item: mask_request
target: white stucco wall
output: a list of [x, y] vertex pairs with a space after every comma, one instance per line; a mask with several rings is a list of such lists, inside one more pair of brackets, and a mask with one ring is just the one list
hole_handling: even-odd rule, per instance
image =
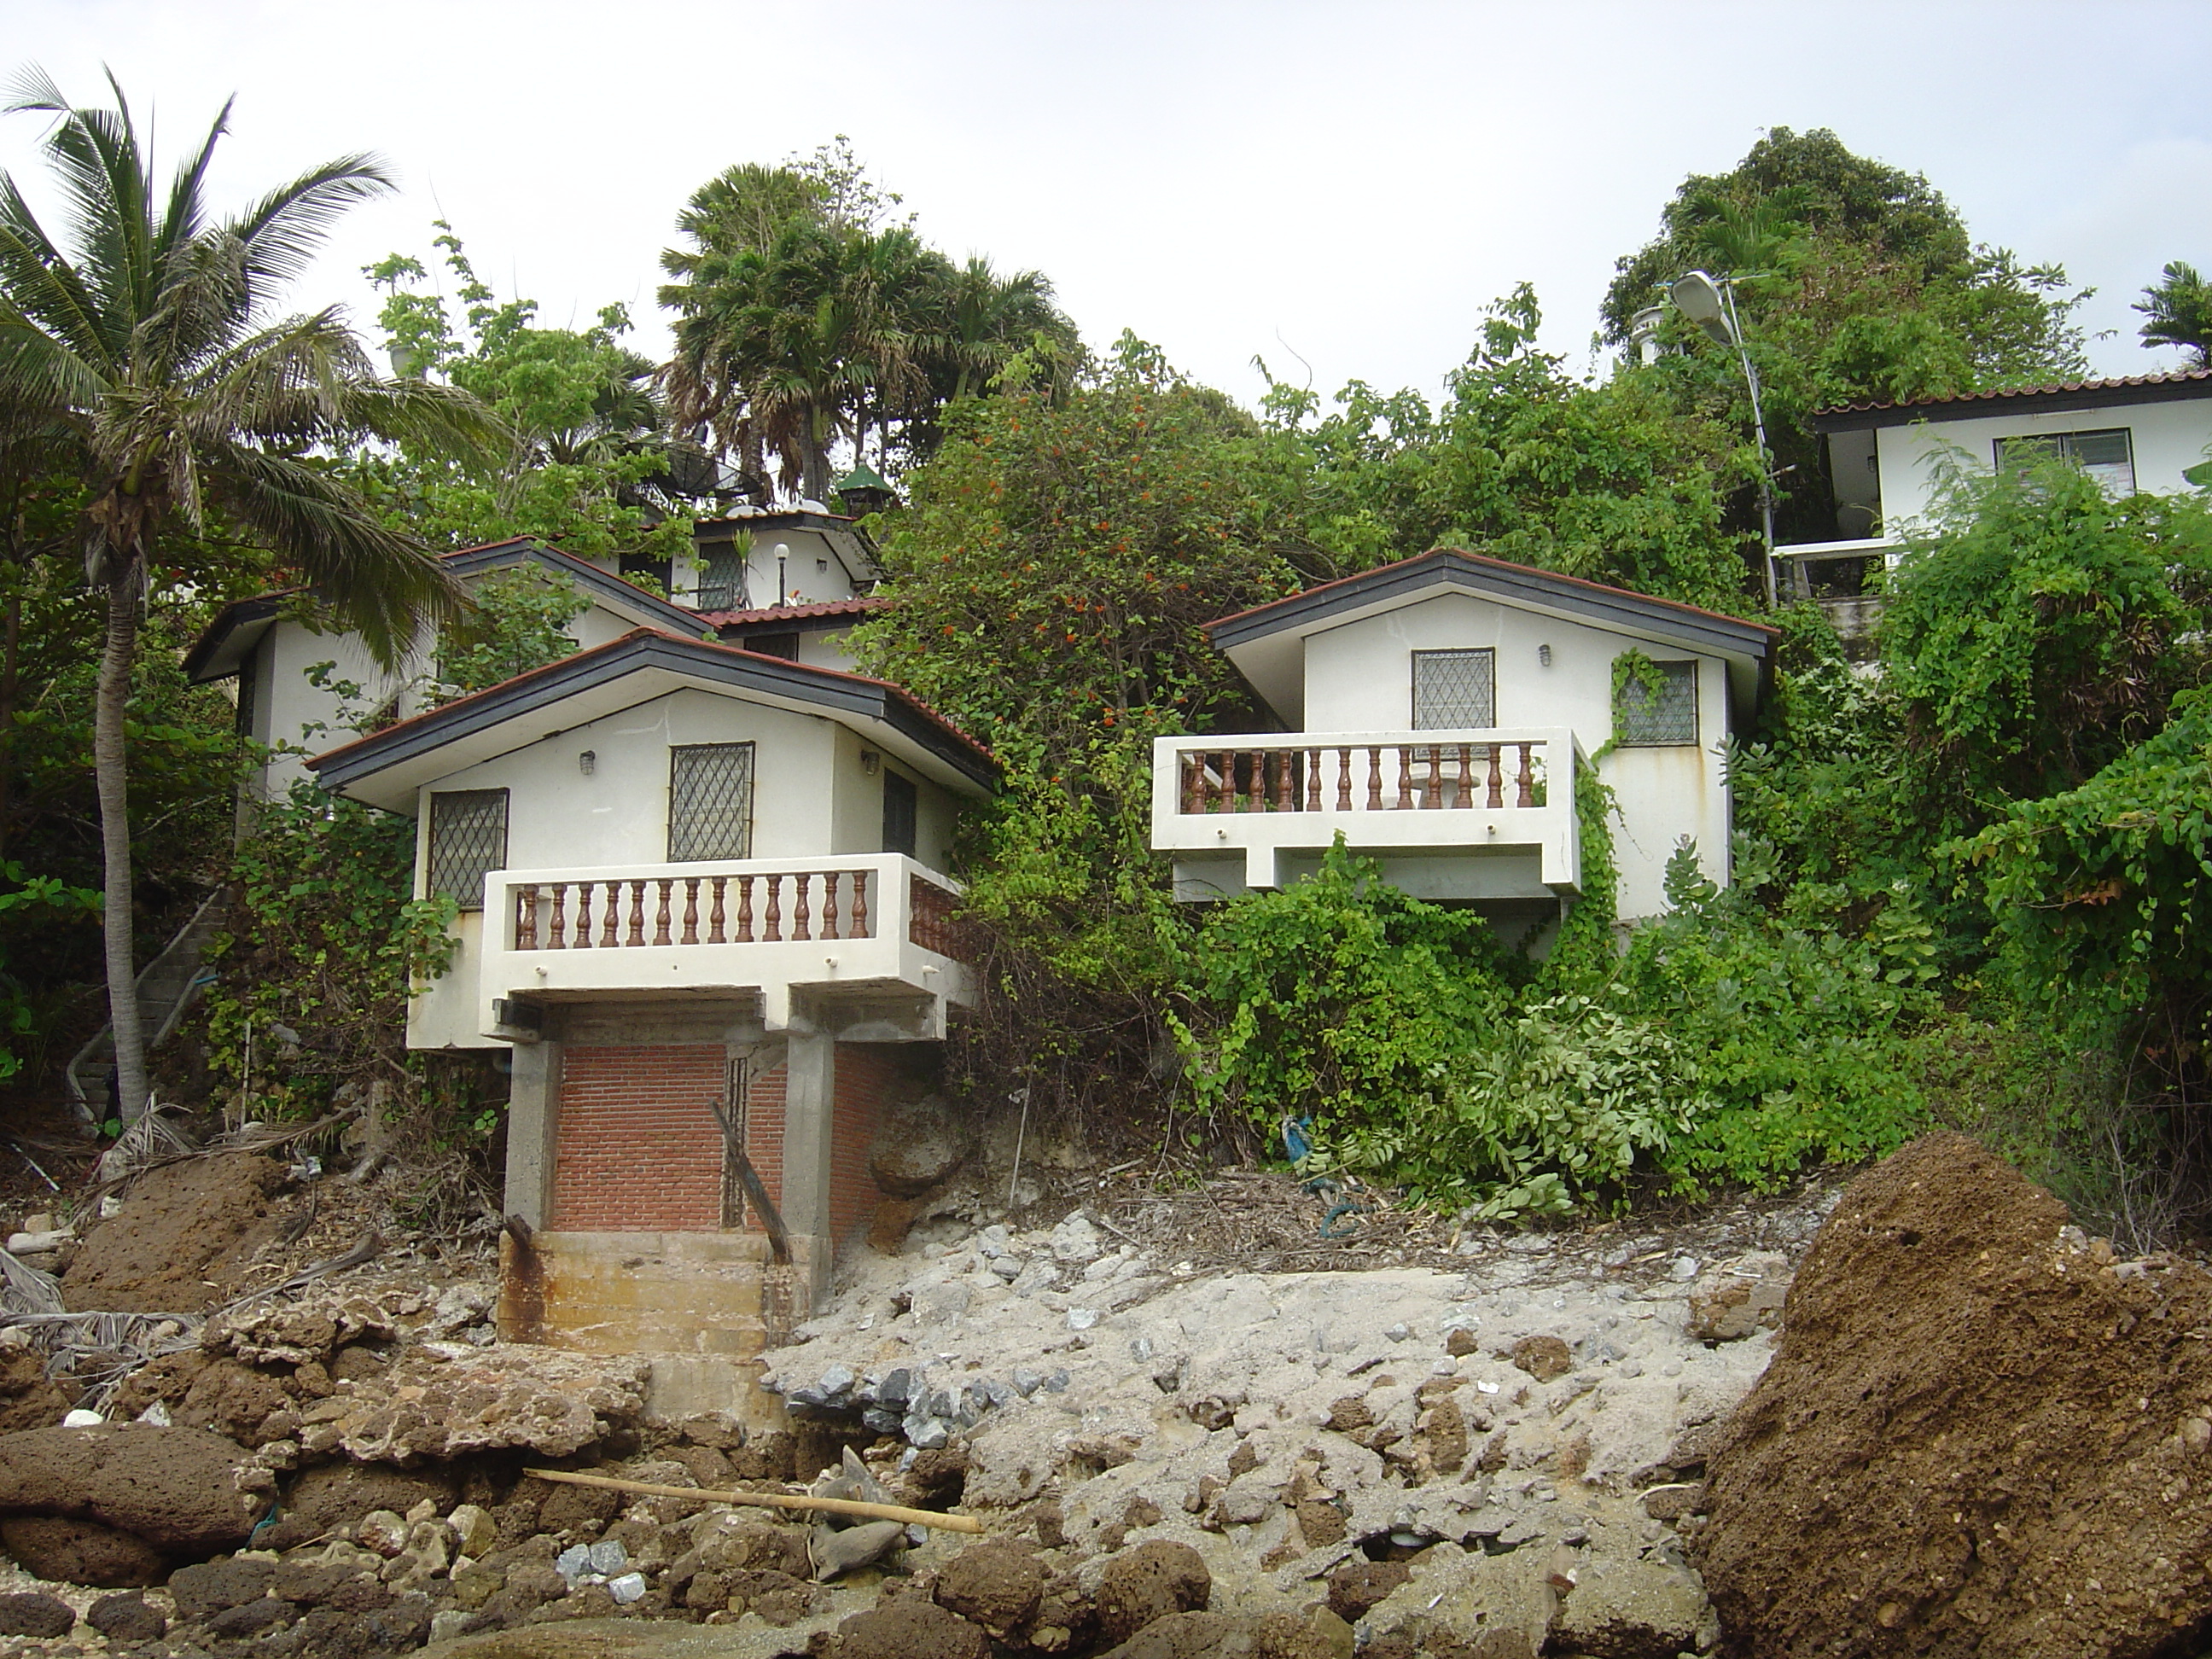
[[2192, 488], [2181, 476], [2184, 470], [2203, 462], [2212, 447], [2212, 398], [2037, 414], [2024, 410], [1970, 419], [1944, 418], [1879, 428], [1875, 435], [1881, 484], [1881, 527], [1886, 535], [1908, 534], [1926, 520], [1939, 456], [1961, 450], [1966, 462], [1985, 471], [1995, 470], [1996, 441], [2016, 436], [2126, 428], [2131, 433], [2136, 488], [2154, 493], [2175, 493]]
[[[1412, 654], [1415, 650], [1489, 648], [1495, 653], [1495, 723], [1501, 727], [1569, 726], [1592, 756], [1612, 738], [1612, 664], [1632, 647], [1656, 659], [1698, 662], [1698, 735], [1696, 745], [1616, 749], [1599, 767], [1600, 775], [1615, 792], [1620, 814], [1612, 829], [1620, 873], [1620, 911], [1624, 919], [1656, 915], [1663, 908], [1663, 867], [1681, 836], [1694, 837], [1704, 872], [1717, 883], [1728, 880], [1730, 815], [1721, 755], [1730, 723], [1724, 662], [1681, 647], [1649, 643], [1590, 624], [1554, 619], [1465, 594], [1444, 593], [1315, 635], [1304, 641], [1306, 728], [1310, 732], [1400, 731], [1411, 726]], [[1540, 647], [1551, 647], [1550, 665], [1540, 661]]]
[[[861, 737], [837, 721], [697, 690], [684, 690], [547, 737], [507, 754], [440, 778], [418, 794], [416, 894], [426, 895], [430, 795], [452, 791], [501, 788], [509, 791], [507, 868], [546, 870], [659, 864], [666, 860], [670, 747], [694, 743], [755, 743], [751, 857], [799, 861], [814, 856], [881, 851], [884, 759], [868, 774]], [[410, 1006], [409, 1042], [414, 1048], [494, 1046], [479, 1034], [477, 985], [480, 918], [471, 911], [460, 919], [461, 949], [452, 970]], [[917, 861], [937, 870], [945, 866], [955, 807], [946, 791], [918, 779]], [[592, 771], [584, 774], [580, 757], [593, 755]]]
[[[849, 599], [856, 594], [854, 576], [822, 531], [795, 528], [754, 530], [746, 564], [745, 608], [766, 608], [778, 603], [778, 564], [775, 550], [780, 543], [789, 549], [783, 563], [784, 603], [798, 605]], [[686, 556], [676, 559], [672, 574], [671, 597], [678, 604], [691, 605], [702, 570], [700, 562]]]
[[[303, 761], [360, 735], [349, 720], [365, 718], [398, 693], [399, 719], [423, 711], [422, 684], [432, 669], [432, 653], [427, 646], [414, 652], [392, 672], [379, 670], [355, 634], [316, 634], [297, 621], [279, 617], [256, 647], [253, 738], [263, 743], [293, 744], [307, 753], [279, 756], [263, 770], [258, 787], [267, 799], [282, 796], [295, 779], [307, 775]], [[596, 602], [574, 620], [568, 630], [580, 649], [594, 648], [635, 629], [638, 622]], [[325, 681], [351, 682], [365, 688], [365, 695], [349, 699], [311, 684], [307, 671], [324, 661], [336, 664]]]

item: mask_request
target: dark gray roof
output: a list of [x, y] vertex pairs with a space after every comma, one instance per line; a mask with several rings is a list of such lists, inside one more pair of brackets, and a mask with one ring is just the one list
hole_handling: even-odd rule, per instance
[[573, 555], [531, 538], [518, 538], [465, 549], [441, 556], [442, 564], [461, 578], [525, 562], [533, 562], [570, 577], [586, 594], [612, 607], [644, 614], [654, 625], [693, 633], [706, 631], [698, 615], [638, 587]]
[[1866, 403], [1825, 409], [1814, 412], [1811, 423], [1817, 432], [1829, 433], [1885, 428], [1926, 420], [1983, 418], [2022, 410], [2043, 414], [2124, 407], [2162, 402], [2212, 397], [2212, 368], [1997, 390], [1888, 404]]
[[[526, 714], [555, 709], [566, 699], [631, 674], [653, 670], [816, 707], [829, 714], [872, 721], [895, 733], [983, 791], [997, 787], [1000, 769], [990, 752], [913, 696], [886, 682], [751, 653], [732, 646], [640, 629], [600, 647], [574, 655], [330, 750], [305, 763], [334, 792]], [[534, 725], [526, 741], [543, 734]]]

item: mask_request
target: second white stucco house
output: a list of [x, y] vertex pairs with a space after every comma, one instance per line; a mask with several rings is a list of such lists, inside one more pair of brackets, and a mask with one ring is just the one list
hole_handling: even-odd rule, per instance
[[[1513, 932], [1540, 931], [1584, 891], [1575, 773], [1591, 767], [1614, 793], [1619, 915], [1626, 921], [1662, 912], [1665, 864], [1686, 839], [1710, 879], [1728, 881], [1730, 813], [1723, 745], [1755, 713], [1768, 679], [1776, 631], [1760, 624], [1457, 550], [1443, 549], [1321, 586], [1210, 624], [1209, 632], [1284, 728], [1279, 732], [1163, 738], [1154, 746], [1153, 846], [1173, 854], [1177, 896], [1194, 902], [1282, 885], [1313, 871], [1339, 832], [1352, 851], [1379, 859], [1387, 880], [1419, 897], [1474, 904]], [[1615, 702], [1616, 664], [1633, 652], [1649, 664], [1629, 698]]]
[[1836, 510], [1834, 537], [1779, 546], [1775, 550], [1790, 591], [1826, 599], [1846, 613], [1861, 589], [1867, 567], [1894, 565], [1906, 538], [1926, 529], [1945, 470], [1994, 472], [2020, 463], [2052, 458], [2073, 460], [2116, 496], [2136, 493], [2176, 494], [2198, 487], [2188, 475], [2212, 458], [2212, 368], [2045, 385], [1890, 404], [1868, 403], [1819, 410], [1810, 422], [1823, 439]]

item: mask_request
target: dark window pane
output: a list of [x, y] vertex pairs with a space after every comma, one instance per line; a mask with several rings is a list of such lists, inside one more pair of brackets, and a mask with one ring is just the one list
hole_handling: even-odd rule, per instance
[[1698, 741], [1696, 665], [1694, 661], [1662, 661], [1655, 664], [1662, 681], [1656, 690], [1641, 678], [1632, 676], [1622, 685], [1615, 708], [1616, 740], [1621, 746], [1662, 746], [1694, 744]]
[[672, 862], [749, 857], [754, 751], [751, 743], [676, 746], [672, 749], [668, 855]]
[[917, 790], [915, 782], [885, 769], [884, 778], [883, 840], [884, 852], [915, 856], [917, 826]]
[[1490, 727], [1495, 725], [1494, 653], [1488, 649], [1419, 651], [1413, 653], [1412, 726], [1416, 730]]
[[714, 546], [706, 552], [699, 574], [695, 603], [699, 610], [711, 611], [744, 609], [747, 606], [745, 559], [727, 544]]
[[428, 885], [430, 895], [452, 896], [464, 911], [483, 908], [484, 878], [489, 872], [506, 866], [508, 794], [505, 789], [438, 793], [432, 795]]

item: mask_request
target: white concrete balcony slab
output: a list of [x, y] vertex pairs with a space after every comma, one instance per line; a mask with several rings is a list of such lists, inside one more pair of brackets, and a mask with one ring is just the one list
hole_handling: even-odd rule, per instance
[[970, 980], [957, 953], [957, 882], [896, 854], [783, 860], [764, 860], [492, 872], [486, 878], [477, 990], [479, 1029], [490, 1036], [514, 1037], [513, 1005], [672, 994], [757, 992], [765, 1030], [787, 1029], [795, 992], [828, 997], [916, 991], [929, 998], [940, 1036], [945, 1004], [968, 1002]]
[[1574, 769], [1589, 763], [1570, 727], [1525, 727], [1422, 731], [1214, 735], [1157, 738], [1154, 750], [1152, 846], [1176, 856], [1177, 896], [1199, 900], [1280, 885], [1314, 867], [1340, 833], [1352, 851], [1382, 860], [1389, 879], [1425, 897], [1517, 899], [1575, 895], [1580, 889], [1580, 846], [1573, 789]]

